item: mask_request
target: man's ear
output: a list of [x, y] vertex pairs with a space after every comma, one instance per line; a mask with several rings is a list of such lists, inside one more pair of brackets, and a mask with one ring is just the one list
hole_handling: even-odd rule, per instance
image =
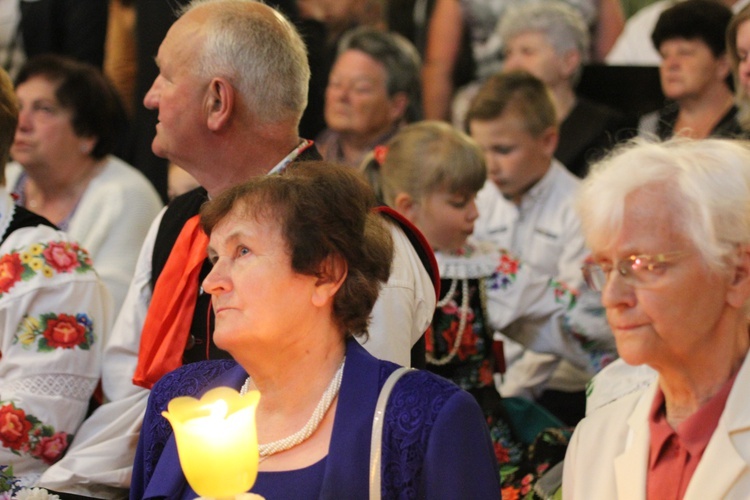
[[346, 261], [339, 254], [331, 254], [323, 260], [316, 275], [317, 279], [315, 284], [315, 288], [312, 299], [314, 305], [321, 307], [333, 299], [336, 293], [343, 284], [348, 272], [348, 267]]
[[207, 125], [210, 131], [218, 131], [226, 127], [230, 120], [234, 111], [236, 95], [236, 91], [228, 81], [221, 77], [211, 79], [206, 96], [206, 101], [205, 105], [207, 118]]
[[737, 251], [738, 257], [731, 269], [733, 270], [730, 279], [729, 288], [727, 292], [727, 303], [734, 307], [742, 308], [750, 297], [750, 246], [740, 246]]

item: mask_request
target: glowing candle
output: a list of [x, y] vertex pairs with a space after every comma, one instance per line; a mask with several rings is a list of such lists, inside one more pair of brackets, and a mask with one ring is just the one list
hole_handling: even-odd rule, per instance
[[162, 413], [170, 422], [174, 430], [181, 467], [190, 486], [203, 497], [231, 498], [250, 489], [257, 478], [258, 458], [258, 447], [255, 420], [255, 412], [260, 396], [259, 391], [251, 391], [243, 396], [231, 388], [220, 387], [208, 391], [200, 400], [190, 397], [178, 397], [169, 402], [167, 411]]

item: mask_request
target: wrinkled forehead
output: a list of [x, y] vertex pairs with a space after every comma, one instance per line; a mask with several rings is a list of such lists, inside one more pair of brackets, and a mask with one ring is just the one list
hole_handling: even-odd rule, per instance
[[675, 244], [684, 245], [688, 238], [682, 218], [678, 215], [681, 205], [672, 189], [663, 184], [642, 186], [628, 193], [621, 199], [611, 203], [605, 210], [604, 217], [600, 217], [587, 231], [587, 242], [593, 253], [619, 250], [626, 253], [656, 250], [660, 252], [667, 251]]

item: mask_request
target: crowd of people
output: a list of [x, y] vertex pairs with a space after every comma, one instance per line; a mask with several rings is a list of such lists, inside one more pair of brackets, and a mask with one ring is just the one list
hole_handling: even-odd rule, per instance
[[[562, 493], [565, 498], [739, 498], [750, 492], [744, 397], [750, 289], [750, 131], [750, 7], [741, 0], [660, 0], [626, 19], [620, 0], [428, 1], [291, 0], [274, 5], [255, 0], [98, 1], [22, 0], [0, 12], [13, 33], [0, 31], [4, 69], [0, 74], [0, 382], [0, 497], [32, 493], [67, 498], [195, 498], [199, 496], [180, 466], [179, 446], [163, 413], [176, 396], [199, 396], [220, 385], [262, 394], [257, 411], [258, 477], [251, 491], [266, 498], [533, 498]], [[637, 116], [632, 109], [578, 95], [577, 86], [590, 63], [657, 65], [664, 107]]]

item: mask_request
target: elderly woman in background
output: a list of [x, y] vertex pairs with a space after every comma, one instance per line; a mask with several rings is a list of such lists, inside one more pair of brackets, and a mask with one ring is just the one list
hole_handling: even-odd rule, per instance
[[550, 91], [559, 127], [559, 140], [554, 156], [578, 177], [585, 177], [590, 162], [601, 157], [613, 147], [617, 140], [633, 136], [637, 125], [635, 118], [628, 118], [619, 111], [576, 95], [575, 88], [580, 79], [583, 65], [588, 59], [590, 39], [584, 18], [576, 9], [562, 1], [546, 0], [519, 4], [509, 9], [498, 24], [498, 29], [505, 53], [503, 70], [525, 70], [543, 81]]
[[583, 185], [579, 201], [583, 227], [594, 258], [584, 272], [591, 287], [602, 290], [602, 298], [621, 358], [630, 365], [649, 365], [659, 377], [648, 386], [596, 410], [578, 425], [565, 460], [563, 495], [565, 499], [590, 498], [747, 498], [750, 493], [750, 417], [746, 395], [750, 381], [750, 364], [746, 359], [750, 343], [747, 314], [750, 292], [750, 152], [743, 143], [719, 139], [694, 140], [676, 139], [660, 144], [635, 143], [598, 164]]
[[43, 216], [68, 233], [90, 252], [99, 273], [114, 297], [116, 309], [121, 306], [134, 271], [136, 259], [150, 224], [161, 208], [161, 202], [155, 190], [144, 176], [131, 166], [110, 154], [118, 142], [123, 111], [112, 87], [95, 67], [58, 56], [46, 55], [29, 60], [22, 68], [16, 80], [16, 94], [21, 108], [11, 153], [14, 162], [7, 167], [8, 188], [16, 195], [18, 204]]
[[362, 27], [351, 31], [342, 40], [339, 46], [339, 54], [332, 68], [326, 90], [324, 115], [327, 128], [316, 138], [316, 145], [324, 159], [355, 167], [359, 166], [366, 154], [376, 146], [385, 143], [403, 123], [415, 121], [420, 118], [419, 77], [420, 60], [417, 51], [409, 41], [397, 34], [380, 31], [373, 28]]
[[642, 117], [639, 126], [640, 135], [657, 137], [663, 140], [673, 136], [682, 136], [696, 139], [710, 137], [735, 137], [743, 134], [736, 117], [737, 109], [733, 104], [733, 95], [730, 85], [731, 64], [727, 55], [725, 33], [733, 12], [721, 2], [710, 0], [686, 0], [674, 4], [660, 15], [651, 37], [654, 46], [658, 51], [662, 59], [659, 67], [661, 86], [664, 96], [670, 101], [662, 109]]
[[[9, 498], [21, 487], [32, 485], [47, 468], [62, 457], [86, 415], [90, 399], [100, 378], [103, 351], [114, 314], [103, 283], [98, 278], [88, 254], [81, 246], [40, 216], [15, 205], [4, 184], [3, 168], [0, 168], [0, 495]], [[13, 138], [18, 114], [17, 104], [10, 78], [0, 69], [0, 161], [5, 165]]]
[[[137, 452], [130, 498], [196, 498], [182, 475], [169, 425], [160, 414], [172, 397], [203, 392], [215, 386], [258, 389], [261, 394], [257, 417], [261, 461], [258, 478], [252, 491], [268, 498], [361, 498], [367, 496], [373, 418], [379, 393], [387, 377], [398, 367], [372, 357], [351, 336], [366, 335], [369, 314], [382, 284], [388, 279], [393, 244], [378, 214], [371, 211], [375, 196], [354, 169], [323, 162], [304, 162], [278, 175], [261, 177], [221, 194], [202, 208], [202, 223], [210, 238], [208, 253], [215, 266], [202, 285], [211, 294], [216, 317], [215, 342], [237, 361], [211, 361], [187, 365], [163, 377], [152, 389]], [[395, 386], [384, 414], [380, 487], [384, 498], [499, 498], [500, 488], [492, 444], [480, 409], [471, 396], [446, 380], [417, 370], [404, 376]], [[297, 437], [277, 449], [273, 447], [291, 434]]]

